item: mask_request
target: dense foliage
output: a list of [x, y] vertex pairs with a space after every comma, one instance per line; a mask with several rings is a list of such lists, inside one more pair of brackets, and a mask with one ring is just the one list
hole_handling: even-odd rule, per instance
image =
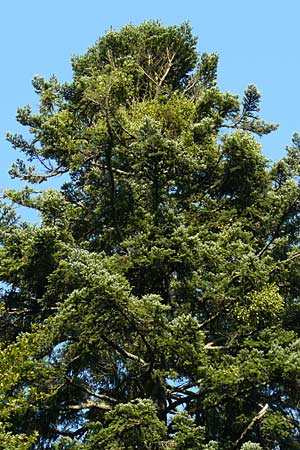
[[[165, 27], [154, 21], [106, 33], [84, 56], [73, 58], [73, 82], [60, 84], [54, 76], [49, 81], [37, 76], [32, 82], [40, 100], [37, 113], [27, 106], [18, 110], [17, 120], [29, 130], [25, 135], [8, 135], [11, 144], [26, 155], [11, 168], [11, 175], [30, 184], [20, 191], [6, 191], [1, 211], [0, 279], [2, 283], [0, 310], [0, 449], [139, 450], [220, 450], [299, 449], [300, 355], [300, 314], [299, 185], [300, 139], [296, 134], [284, 158], [273, 165], [263, 155], [257, 138], [277, 128], [259, 118], [260, 94], [252, 84], [245, 91], [244, 98], [220, 91], [217, 82], [217, 54], [196, 53], [196, 42], [188, 25]], [[39, 210], [42, 223], [32, 226], [16, 216], [12, 203]], [[39, 190], [42, 181], [63, 174], [68, 178], [60, 190]]]

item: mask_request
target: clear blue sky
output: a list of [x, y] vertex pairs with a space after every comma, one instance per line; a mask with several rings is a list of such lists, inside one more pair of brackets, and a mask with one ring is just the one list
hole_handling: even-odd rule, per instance
[[279, 130], [262, 140], [265, 156], [276, 160], [284, 154], [285, 145], [289, 144], [294, 131], [300, 130], [300, 116], [299, 112], [300, 98], [300, 32], [299, 28], [300, 0], [180, 0], [154, 0], [146, 2], [134, 0], [53, 0], [49, 1], [33, 0], [2, 0], [1, 5], [0, 41], [2, 61], [0, 75], [1, 102], [0, 127], [1, 188], [16, 186], [16, 182], [10, 181], [6, 173], [16, 154], [5, 140], [6, 131], [19, 132], [20, 128], [15, 120], [16, 108], [27, 104], [36, 105], [37, 101], [31, 85], [31, 79], [36, 73], [48, 77], [53, 73], [57, 75], [60, 81], [71, 80], [70, 58], [72, 54], [81, 54], [111, 27], [118, 29], [126, 23], [138, 24], [145, 20], [158, 19], [166, 25], [177, 24], [188, 20], [198, 38], [198, 51], [216, 51], [220, 54], [219, 73], [219, 83], [222, 89], [241, 94], [249, 83], [255, 83], [262, 94], [262, 115], [266, 120], [281, 124]]

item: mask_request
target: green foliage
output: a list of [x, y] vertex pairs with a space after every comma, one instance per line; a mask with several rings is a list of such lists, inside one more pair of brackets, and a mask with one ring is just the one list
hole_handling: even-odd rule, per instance
[[137, 448], [141, 450], [156, 450], [163, 448], [161, 443], [166, 435], [166, 430], [164, 425], [157, 417], [156, 411], [152, 402], [148, 400], [137, 399], [128, 404], [120, 404], [112, 411], [105, 414], [105, 427], [101, 424], [93, 424], [90, 433], [91, 437], [88, 439], [87, 450], [93, 450], [99, 448], [106, 450], [133, 450]]
[[[158, 450], [278, 450], [299, 448], [300, 322], [300, 251], [300, 191], [299, 187], [300, 137], [295, 134], [284, 158], [273, 164], [266, 160], [257, 138], [277, 128], [259, 118], [260, 94], [254, 85], [247, 86], [243, 98], [220, 90], [217, 81], [217, 54], [196, 53], [196, 41], [188, 24], [166, 27], [157, 22], [146, 22], [139, 26], [129, 25], [118, 31], [109, 31], [82, 56], [73, 58], [73, 81], [61, 84], [54, 76], [47, 80], [37, 75], [32, 82], [40, 101], [37, 112], [27, 105], [17, 111], [17, 120], [28, 129], [27, 136], [8, 134], [9, 142], [25, 156], [12, 164], [11, 175], [31, 184], [20, 190], [6, 190], [0, 206], [0, 338], [0, 448], [22, 450], [119, 450], [123, 449]], [[41, 220], [37, 226], [25, 223], [17, 216], [13, 204], [38, 210]], [[42, 182], [64, 174], [62, 189], [41, 190]]]
[[192, 450], [197, 450], [203, 447], [204, 435], [205, 431], [204, 427], [197, 427], [193, 419], [189, 415], [188, 413], [184, 412], [176, 415], [173, 420], [173, 425], [176, 431], [174, 436], [175, 448], [179, 450], [183, 450], [187, 449]]
[[0, 422], [0, 442], [1, 440], [0, 446], [1, 450], [29, 450], [35, 442], [37, 437], [37, 435], [32, 435], [34, 436], [29, 437], [24, 434], [14, 435], [10, 432], [5, 432], [4, 428], [2, 431], [2, 425]]
[[253, 443], [249, 442], [242, 444], [241, 450], [262, 450], [262, 447], [258, 444]]

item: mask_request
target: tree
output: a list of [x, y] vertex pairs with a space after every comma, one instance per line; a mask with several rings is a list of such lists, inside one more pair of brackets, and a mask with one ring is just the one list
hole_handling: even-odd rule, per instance
[[[1, 334], [0, 383], [2, 448], [8, 449], [149, 450], [168, 449], [187, 450], [266, 449], [299, 449], [300, 317], [299, 185], [300, 137], [295, 135], [284, 159], [272, 164], [263, 156], [257, 138], [277, 128], [259, 118], [260, 93], [252, 84], [246, 89], [242, 100], [229, 93], [221, 93], [217, 83], [217, 54], [196, 53], [196, 41], [188, 25], [165, 27], [155, 21], [126, 26], [118, 32], [109, 31], [83, 56], [73, 58], [73, 82], [61, 84], [53, 75], [49, 81], [37, 76], [32, 82], [41, 102], [37, 113], [27, 106], [18, 110], [17, 120], [30, 130], [30, 140], [20, 135], [7, 135], [14, 148], [21, 150], [27, 161], [17, 160], [10, 174], [30, 183], [22, 191], [6, 191], [1, 216], [0, 278], [2, 282], [0, 329]], [[41, 222], [38, 226], [22, 222], [8, 201], [40, 211]], [[69, 177], [60, 190], [38, 190], [38, 185], [52, 177], [64, 174]]]

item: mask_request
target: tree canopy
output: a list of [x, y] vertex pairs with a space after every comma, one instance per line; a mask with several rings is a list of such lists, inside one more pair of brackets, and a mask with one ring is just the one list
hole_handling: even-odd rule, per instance
[[[0, 277], [1, 285], [0, 318], [0, 449], [35, 450], [49, 449], [90, 450], [258, 450], [299, 449], [300, 355], [300, 251], [299, 247], [300, 197], [299, 180], [300, 138], [296, 133], [282, 160], [274, 163], [264, 158], [258, 137], [278, 128], [259, 117], [260, 93], [254, 85], [246, 87], [243, 98], [220, 90], [217, 81], [218, 54], [197, 53], [195, 39], [188, 24], [166, 27], [155, 21], [107, 32], [82, 56], [72, 58], [73, 81], [61, 84], [53, 75], [49, 80], [36, 76], [32, 84], [40, 99], [38, 112], [26, 106], [18, 110], [17, 119], [26, 129], [25, 135], [8, 134], [12, 146], [24, 153], [24, 160], [18, 159], [9, 173], [28, 183], [22, 190], [5, 190], [0, 217]], [[38, 210], [42, 221], [37, 225], [26, 223], [15, 213], [14, 204]], [[42, 182], [63, 174], [68, 177], [60, 189], [41, 189]]]

